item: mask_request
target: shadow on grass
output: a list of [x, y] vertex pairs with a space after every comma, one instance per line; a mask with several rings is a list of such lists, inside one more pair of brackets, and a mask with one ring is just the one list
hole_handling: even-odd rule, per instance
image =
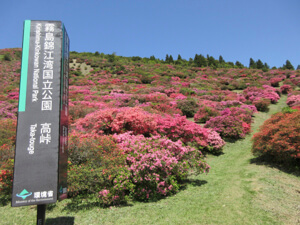
[[[98, 202], [91, 201], [89, 202], [84, 202], [76, 200], [73, 201], [69, 203], [64, 207], [63, 211], [68, 211], [77, 212], [81, 210], [89, 210], [95, 208], [107, 208], [109, 207], [104, 207]], [[114, 206], [120, 208], [125, 207], [129, 207], [133, 206], [132, 204], [128, 203], [124, 203], [116, 206]]]
[[187, 189], [188, 185], [194, 186], [195, 188], [195, 186], [199, 187], [206, 184], [208, 182], [205, 180], [192, 179], [188, 179], [184, 181], [183, 182], [183, 183], [180, 189], [180, 191], [183, 191]]
[[75, 218], [73, 217], [59, 217], [55, 218], [47, 218], [45, 224], [48, 225], [74, 225], [74, 222]]
[[271, 168], [275, 168], [283, 172], [294, 175], [295, 176], [300, 177], [300, 172], [299, 161], [291, 162], [287, 163], [283, 163], [273, 162], [275, 161], [271, 158], [273, 157], [265, 156], [260, 156], [250, 160], [251, 165], [252, 164], [261, 165], [267, 166]]

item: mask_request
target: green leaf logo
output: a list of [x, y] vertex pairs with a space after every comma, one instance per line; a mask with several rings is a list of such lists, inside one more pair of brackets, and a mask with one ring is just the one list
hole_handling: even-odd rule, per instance
[[32, 195], [32, 192], [29, 193], [25, 188], [20, 194], [16, 194], [17, 197], [21, 197], [24, 201], [28, 196]]

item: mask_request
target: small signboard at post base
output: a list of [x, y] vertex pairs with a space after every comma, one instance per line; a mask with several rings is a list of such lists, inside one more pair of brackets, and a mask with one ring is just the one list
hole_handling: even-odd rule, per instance
[[59, 21], [37, 21], [25, 20], [24, 25], [20, 89], [17, 130], [14, 169], [12, 200], [12, 207], [31, 205], [45, 205], [50, 203], [54, 203], [67, 197], [67, 163], [68, 153], [67, 149], [68, 143], [68, 80], [69, 58], [69, 39], [64, 25]]

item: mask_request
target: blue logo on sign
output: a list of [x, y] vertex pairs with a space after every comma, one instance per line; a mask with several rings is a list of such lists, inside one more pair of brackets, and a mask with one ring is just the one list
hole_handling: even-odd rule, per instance
[[32, 194], [32, 192], [29, 193], [25, 188], [20, 194], [16, 194], [17, 197], [20, 197], [24, 200], [29, 196], [33, 195]]

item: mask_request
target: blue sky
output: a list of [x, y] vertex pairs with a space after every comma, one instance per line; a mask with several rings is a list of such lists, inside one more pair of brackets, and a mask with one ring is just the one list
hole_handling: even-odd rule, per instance
[[0, 49], [18, 47], [22, 47], [23, 20], [60, 20], [65, 24], [70, 38], [70, 51], [85, 52], [102, 52], [106, 54], [115, 53], [120, 56], [132, 56], [149, 57], [153, 55], [157, 58], [165, 59], [166, 54], [172, 55], [175, 60], [179, 54], [185, 59], [194, 58], [195, 54], [209, 55], [218, 59], [220, 54], [225, 60], [234, 62], [239, 61], [248, 67], [250, 57], [256, 60], [260, 59], [272, 66], [281, 67], [288, 59], [296, 68], [300, 63], [300, 0], [166, 0], [53, 0], [49, 1], [43, 0], [13, 0], [1, 2], [0, 26], [1, 30], [0, 37]]

